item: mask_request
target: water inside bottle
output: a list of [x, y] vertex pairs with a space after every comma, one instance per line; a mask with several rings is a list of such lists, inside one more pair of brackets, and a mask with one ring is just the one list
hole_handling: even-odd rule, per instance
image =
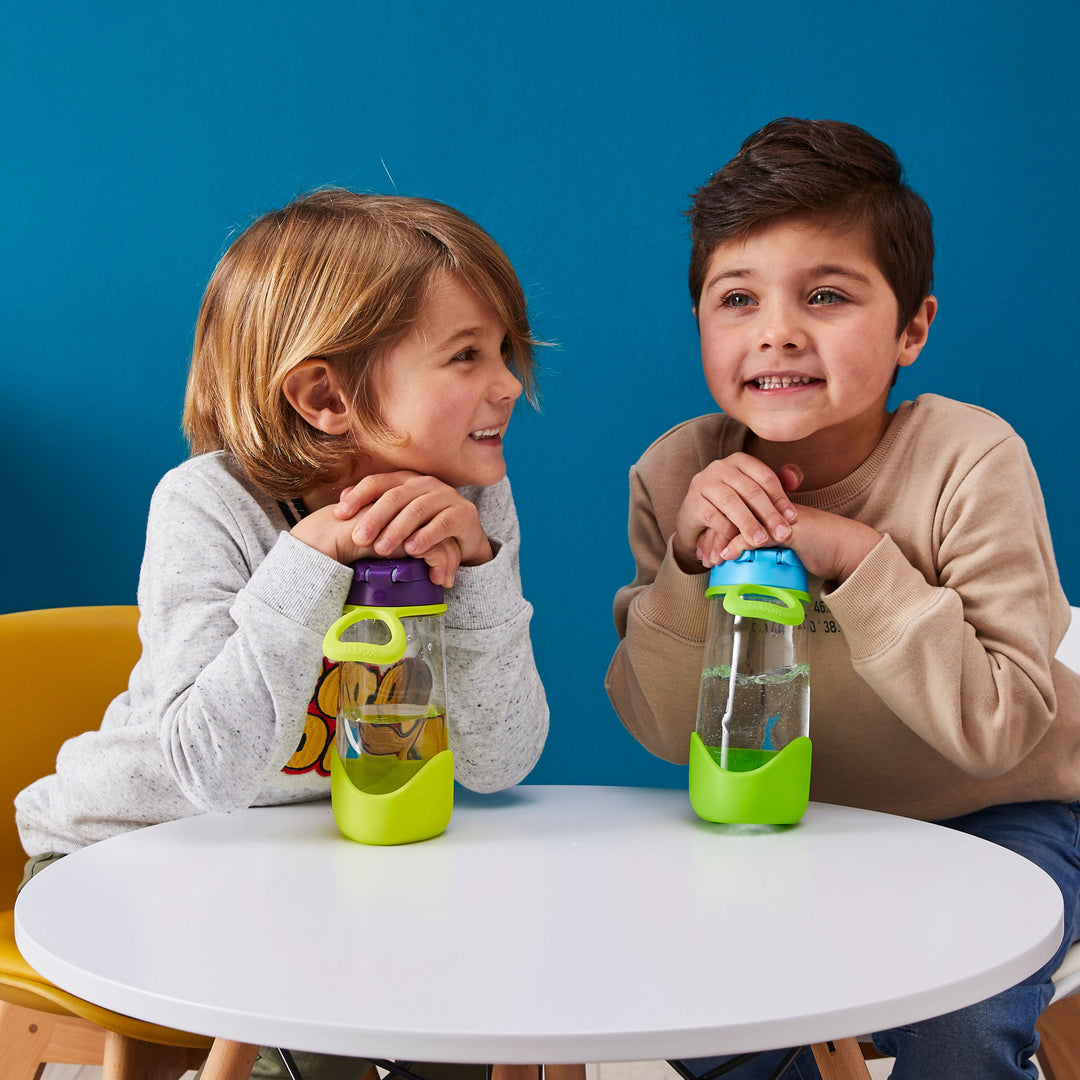
[[794, 664], [751, 674], [736, 671], [733, 677], [730, 665], [719, 665], [703, 672], [702, 695], [703, 706], [699, 735], [713, 759], [723, 768], [733, 771], [750, 771], [763, 765], [788, 743], [806, 732], [809, 708], [809, 664]]
[[417, 761], [428, 760], [448, 747], [448, 729], [445, 711], [422, 705], [379, 703], [353, 709], [345, 709], [339, 717], [346, 739], [346, 757], [351, 758], [363, 755]]

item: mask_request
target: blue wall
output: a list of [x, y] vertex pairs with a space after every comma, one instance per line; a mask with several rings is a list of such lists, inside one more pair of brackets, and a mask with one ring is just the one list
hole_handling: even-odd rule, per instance
[[186, 456], [178, 425], [192, 327], [202, 289], [232, 230], [308, 188], [327, 184], [438, 197], [474, 216], [505, 246], [528, 290], [536, 333], [560, 346], [544, 356], [542, 416], [519, 410], [506, 447], [524, 532], [525, 593], [535, 603], [534, 644], [553, 710], [553, 731], [535, 781], [681, 784], [685, 771], [652, 759], [622, 732], [601, 687], [612, 647], [611, 596], [633, 574], [625, 540], [627, 470], [647, 444], [672, 424], [712, 408], [699, 369], [685, 280], [687, 196], [733, 153], [744, 136], [778, 114], [849, 119], [894, 144], [936, 215], [940, 312], [929, 346], [898, 383], [903, 398], [929, 389], [982, 404], [1006, 416], [1028, 441], [1043, 483], [1067, 592], [1080, 603], [1076, 482], [1078, 215], [1075, 47], [1080, 21], [1075, 2], [914, 2], [869, 8], [788, 2], [684, 6], [559, 0], [538, 5], [349, 2], [298, 4], [245, 0], [233, 3], [20, 5], [6, 15], [0, 64], [0, 104], [4, 121], [0, 458], [7, 480], [1, 609], [134, 600], [148, 497], [159, 475]]

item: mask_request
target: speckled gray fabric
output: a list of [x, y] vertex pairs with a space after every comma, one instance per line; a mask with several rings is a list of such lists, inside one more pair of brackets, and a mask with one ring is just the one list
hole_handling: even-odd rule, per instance
[[[26, 853], [68, 852], [126, 830], [198, 813], [322, 798], [329, 795], [329, 779], [314, 769], [281, 771], [295, 753], [305, 730], [305, 716], [323, 665], [322, 636], [343, 608], [352, 571], [292, 537], [278, 504], [253, 486], [229, 454], [213, 453], [195, 457], [165, 475], [152, 499], [138, 595], [143, 653], [132, 673], [128, 690], [110, 704], [100, 729], [69, 740], [59, 752], [56, 773], [34, 783], [16, 797], [17, 824]], [[519, 531], [509, 482], [461, 490], [478, 508], [482, 524], [498, 553], [487, 565], [459, 569], [444, 618], [450, 736], [458, 782], [476, 791], [494, 791], [521, 781], [540, 757], [547, 731], [548, 709], [528, 638], [532, 607], [522, 598], [518, 563]]]

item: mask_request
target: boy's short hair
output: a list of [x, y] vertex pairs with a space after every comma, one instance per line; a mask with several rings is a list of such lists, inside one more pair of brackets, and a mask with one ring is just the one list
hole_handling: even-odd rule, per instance
[[320, 358], [336, 369], [367, 437], [381, 443], [393, 438], [379, 411], [376, 379], [382, 358], [417, 321], [434, 279], [447, 272], [489, 305], [507, 329], [506, 359], [532, 398], [535, 382], [532, 340], [523, 290], [507, 256], [483, 229], [459, 211], [436, 201], [414, 197], [360, 194], [342, 189], [321, 189], [257, 219], [230, 245], [210, 278], [198, 316], [182, 426], [194, 454], [223, 449], [231, 451], [257, 486], [276, 498], [294, 498], [310, 485], [339, 479], [358, 447], [351, 435], [331, 436], [310, 426], [290, 405], [283, 390], [289, 371], [308, 358]]
[[922, 198], [903, 181], [902, 165], [890, 147], [855, 125], [838, 121], [778, 118], [744, 140], [738, 153], [696, 192], [689, 212], [692, 244], [689, 283], [694, 304], [698, 304], [710, 257], [720, 244], [743, 237], [784, 217], [808, 215], [826, 222], [866, 229], [875, 259], [899, 303], [898, 335], [907, 326], [932, 288], [934, 248], [931, 213]]

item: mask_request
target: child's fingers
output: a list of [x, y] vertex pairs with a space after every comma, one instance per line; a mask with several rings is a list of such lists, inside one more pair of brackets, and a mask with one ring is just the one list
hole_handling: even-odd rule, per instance
[[471, 565], [489, 560], [493, 554], [489, 540], [481, 525], [475, 506], [463, 499], [443, 509], [404, 541], [406, 553], [422, 558], [428, 549], [445, 542], [453, 541], [458, 552], [461, 563]]
[[457, 569], [461, 561], [461, 549], [452, 537], [426, 550], [422, 556], [429, 569], [429, 577], [433, 583], [444, 588], [449, 588], [453, 586]]
[[723, 554], [731, 542], [740, 535], [734, 528], [724, 530], [707, 529], [699, 536], [696, 549], [697, 557], [704, 566], [711, 567], [725, 561]]
[[790, 521], [795, 520], [796, 512], [783, 494], [779, 481], [770, 470], [768, 485], [762, 486], [750, 477], [740, 476], [729, 484], [722, 485], [718, 490], [707, 492], [707, 496], [726, 519], [732, 523], [749, 546], [760, 546], [771, 541], [785, 542], [791, 535]]
[[726, 483], [753, 509], [759, 520], [774, 538], [778, 538], [776, 530], [783, 525], [789, 525], [797, 519], [797, 507], [787, 498], [787, 492], [794, 490], [802, 483], [803, 473], [797, 465], [784, 465], [777, 472], [750, 455], [738, 453], [715, 464], [717, 479]]
[[423, 556], [426, 551], [451, 539], [457, 539], [461, 527], [459, 521], [460, 515], [455, 513], [452, 509], [446, 508], [425, 522], [404, 540], [405, 549], [410, 555]]
[[354, 516], [365, 507], [373, 503], [389, 491], [405, 484], [419, 474], [403, 470], [399, 472], [370, 474], [354, 485], [343, 490], [334, 511], [337, 517], [344, 520]]
[[360, 485], [353, 485], [342, 492], [334, 509], [335, 516], [343, 521], [355, 516], [371, 499], [366, 500], [358, 489]]
[[[803, 470], [796, 464], [787, 464], [777, 470], [777, 476], [785, 492], [795, 491], [802, 484], [804, 477]], [[789, 504], [792, 510], [798, 510], [793, 504]], [[777, 507], [783, 512], [784, 506]], [[789, 520], [795, 520], [789, 516]]]
[[[377, 494], [358, 517], [353, 534], [355, 540], [359, 543], [377, 546], [377, 541], [381, 540], [387, 549], [398, 545], [422, 523], [415, 508], [410, 514], [415, 518], [410, 525], [408, 519], [394, 528], [394, 523], [402, 513], [406, 513], [418, 499], [425, 496], [422, 488], [418, 494], [417, 486], [409, 482], [389, 486]], [[374, 486], [370, 491], [378, 490]]]
[[740, 536], [736, 536], [718, 553], [716, 565], [721, 562], [734, 560], [750, 548]]
[[[393, 511], [374, 541], [376, 551], [395, 550], [405, 545], [407, 541], [442, 519], [447, 511], [447, 499], [443, 493], [430, 492], [411, 500]], [[452, 534], [445, 529], [432, 528], [427, 546], [442, 540]]]

